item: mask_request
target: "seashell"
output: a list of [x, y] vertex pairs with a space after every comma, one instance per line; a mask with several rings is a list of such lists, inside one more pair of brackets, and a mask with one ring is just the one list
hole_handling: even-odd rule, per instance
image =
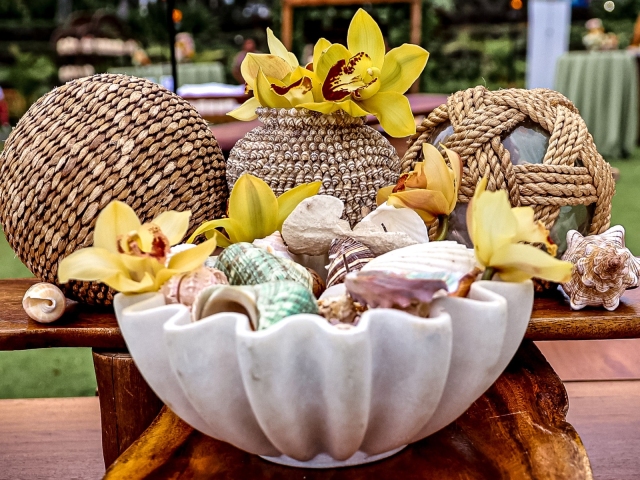
[[602, 306], [611, 311], [616, 309], [619, 305], [620, 298], [627, 289], [637, 287], [639, 283], [640, 262], [625, 246], [624, 234], [626, 230], [621, 226], [614, 226], [602, 234], [583, 237], [578, 231], [572, 230], [567, 233], [567, 249], [561, 259], [574, 263], [571, 279], [560, 286], [570, 299], [570, 305], [572, 309], [579, 310], [587, 306]]
[[417, 243], [429, 243], [428, 230], [424, 222], [416, 212], [408, 208], [399, 208], [383, 203], [375, 210], [366, 216], [359, 224], [354, 227], [354, 232], [364, 231], [369, 230], [368, 226], [370, 223], [376, 225], [376, 231], [381, 229], [385, 232], [404, 232]]
[[448, 294], [448, 286], [444, 279], [411, 277], [411, 274], [393, 273], [378, 271], [360, 271], [360, 272], [348, 274], [345, 279], [345, 285], [350, 296], [357, 302], [372, 308], [393, 308], [402, 310], [420, 317], [427, 317], [429, 313], [429, 305], [438, 293]]
[[257, 285], [245, 286], [215, 285], [204, 289], [198, 296], [193, 306], [192, 313], [192, 321], [197, 321], [217, 313], [228, 312], [234, 312], [246, 314], [253, 330], [263, 330], [290, 316], [303, 313], [318, 314], [318, 308], [313, 294], [301, 284], [291, 281], [277, 281]]
[[[425, 230], [424, 224], [416, 213], [408, 209], [396, 209], [396, 213], [403, 219], [393, 222], [388, 218], [395, 213], [387, 210], [379, 220], [375, 214], [366, 221], [362, 221], [352, 229], [347, 221], [341, 219], [345, 204], [337, 198], [326, 195], [317, 195], [304, 200], [298, 205], [284, 222], [281, 232], [290, 252], [294, 254], [323, 255], [327, 253], [333, 240], [340, 237], [351, 237], [361, 242], [372, 250], [375, 255], [380, 255], [398, 248], [419, 243], [413, 236], [419, 236], [417, 226], [411, 228], [409, 232], [401, 230], [409, 225], [416, 225], [416, 218]], [[412, 222], [406, 219], [414, 215]], [[394, 228], [400, 229], [395, 232]]]
[[290, 260], [274, 256], [263, 249], [248, 243], [240, 242], [227, 247], [218, 257], [215, 267], [225, 273], [230, 285], [255, 285], [269, 282], [285, 280], [295, 281], [312, 291], [314, 284], [314, 279], [311, 273], [304, 267]]
[[359, 322], [360, 315], [367, 309], [356, 302], [348, 295], [341, 295], [322, 299], [317, 301], [319, 314], [329, 321], [332, 325], [345, 324], [351, 324], [355, 325]]
[[170, 248], [169, 252], [166, 257], [165, 264], [168, 267], [171, 257], [172, 257], [176, 254], [190, 249], [196, 247], [196, 245], [194, 244], [182, 243], [184, 244], [177, 244]]
[[459, 280], [478, 267], [474, 251], [454, 241], [439, 241], [410, 246], [393, 251], [375, 258], [364, 267], [362, 271], [385, 271], [399, 273], [435, 273], [440, 275], [443, 271], [459, 275]]
[[40, 323], [51, 323], [61, 318], [65, 311], [67, 302], [64, 293], [56, 286], [49, 283], [41, 282], [33, 285], [27, 290], [23, 298], [22, 304], [25, 311], [30, 318]]
[[294, 257], [292, 256], [283, 240], [280, 232], [278, 231], [264, 238], [254, 240], [253, 245], [265, 250], [269, 253], [278, 257], [289, 259], [287, 260], [295, 261]]
[[205, 288], [212, 285], [229, 283], [225, 274], [219, 270], [204, 266], [191, 272], [175, 275], [162, 285], [160, 292], [165, 296], [165, 300], [167, 304], [181, 303], [189, 307], [191, 307], [199, 293]]
[[317, 299], [323, 294], [326, 289], [326, 285], [324, 280], [322, 278], [316, 271], [309, 267], [305, 267], [307, 271], [311, 274], [312, 280], [312, 292]]
[[332, 242], [329, 251], [329, 256], [330, 262], [327, 268], [328, 273], [327, 278], [327, 287], [342, 283], [346, 275], [351, 272], [356, 272], [360, 270], [375, 257], [372, 251], [360, 242], [350, 237], [336, 238]]

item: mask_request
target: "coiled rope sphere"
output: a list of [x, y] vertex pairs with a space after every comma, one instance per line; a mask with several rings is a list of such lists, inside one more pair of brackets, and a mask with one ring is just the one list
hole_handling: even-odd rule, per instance
[[[430, 139], [435, 131], [446, 122], [451, 122], [454, 131], [443, 143], [461, 156], [464, 168], [458, 202], [468, 203], [473, 196], [477, 184], [485, 174], [489, 175], [488, 190], [504, 189], [508, 192], [512, 206], [530, 206], [534, 208], [536, 219], [541, 220], [549, 230], [558, 217], [561, 206], [596, 204], [589, 234], [600, 234], [609, 228], [611, 213], [611, 200], [615, 192], [615, 186], [610, 167], [598, 152], [585, 123], [575, 106], [562, 94], [546, 89], [509, 89], [492, 92], [480, 86], [453, 94], [446, 103], [433, 111], [417, 129], [417, 133], [410, 139], [410, 146], [402, 160], [403, 173], [409, 171], [422, 159], [422, 144]], [[541, 164], [530, 163], [514, 165], [509, 152], [503, 144], [503, 139], [519, 125], [528, 120], [537, 123], [550, 134], [548, 148]]]
[[[92, 245], [95, 222], [100, 211], [112, 200], [120, 200], [133, 207], [142, 222], [147, 222], [166, 210], [191, 210], [190, 232], [204, 221], [223, 216], [228, 195], [225, 174], [225, 162], [220, 149], [207, 124], [189, 103], [149, 80], [121, 75], [95, 75], [70, 82], [41, 97], [20, 120], [8, 139], [0, 158], [0, 220], [9, 243], [19, 257], [34, 275], [44, 281], [57, 283], [58, 262], [78, 249]], [[89, 304], [110, 304], [114, 292], [101, 283], [71, 282], [62, 286], [66, 295]]]

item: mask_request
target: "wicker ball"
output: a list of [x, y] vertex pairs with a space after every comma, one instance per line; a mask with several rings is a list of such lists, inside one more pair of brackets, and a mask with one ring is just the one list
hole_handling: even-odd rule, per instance
[[303, 109], [283, 109], [257, 108], [258, 117], [264, 125], [255, 128], [238, 141], [230, 153], [227, 163], [227, 178], [230, 190], [242, 173], [249, 172], [265, 180], [277, 195], [300, 184], [322, 180], [321, 194], [334, 195], [345, 202], [344, 216], [353, 226], [376, 207], [376, 193], [379, 188], [396, 183], [400, 173], [400, 161], [395, 150], [381, 133], [364, 124], [364, 118], [354, 118], [340, 111], [327, 115]]
[[[120, 200], [130, 205], [145, 223], [166, 210], [192, 210], [190, 232], [204, 221], [223, 215], [228, 194], [225, 176], [225, 162], [218, 145], [206, 123], [189, 103], [158, 85], [143, 79], [121, 75], [97, 75], [73, 81], [53, 90], [38, 100], [22, 118], [7, 140], [0, 158], [0, 220], [9, 243], [22, 261], [41, 280], [56, 284], [59, 261], [76, 250], [92, 245], [94, 225], [98, 214], [112, 200]], [[61, 286], [68, 296], [90, 304], [110, 304], [114, 292], [99, 283], [71, 282]]]
[[[563, 95], [547, 89], [522, 90], [512, 89], [491, 92], [482, 86], [454, 93], [446, 103], [433, 111], [418, 128], [416, 135], [410, 139], [410, 146], [402, 161], [403, 172], [410, 171], [422, 155], [422, 144], [426, 142], [443, 143], [461, 156], [464, 168], [457, 208], [465, 209], [480, 179], [488, 172], [489, 176], [488, 190], [504, 189], [508, 192], [512, 206], [530, 206], [534, 208], [535, 218], [540, 220], [551, 230], [559, 216], [562, 207], [584, 205], [593, 216], [585, 233], [598, 234], [608, 230], [611, 216], [611, 201], [616, 189], [610, 167], [597, 151], [592, 137], [574, 105]], [[511, 132], [524, 125], [528, 128], [541, 128], [548, 139], [548, 146], [542, 160], [513, 158], [504, 143], [512, 141]], [[464, 221], [463, 211], [459, 216]]]

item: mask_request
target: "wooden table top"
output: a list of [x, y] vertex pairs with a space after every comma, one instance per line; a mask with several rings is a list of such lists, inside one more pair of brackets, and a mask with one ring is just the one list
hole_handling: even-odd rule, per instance
[[[53, 324], [40, 324], [28, 318], [22, 307], [21, 301], [25, 291], [37, 280], [31, 279], [0, 280], [0, 350], [15, 350], [50, 347], [88, 347], [113, 349], [117, 350], [126, 348], [112, 310], [78, 305]], [[536, 298], [530, 323], [525, 337], [532, 340], [560, 340], [634, 338], [640, 337], [640, 289], [627, 291], [621, 302], [621, 306], [615, 311], [610, 312], [603, 309], [589, 308], [578, 312], [570, 310], [568, 303], [559, 294]]]
[[[222, 151], [226, 152], [230, 151], [238, 140], [251, 130], [263, 124], [259, 120], [247, 121], [249, 122], [237, 121], [211, 126], [211, 130], [219, 145]], [[448, 96], [439, 94], [407, 94], [410, 103], [412, 111], [415, 116], [422, 115], [426, 115], [442, 104], [446, 103]], [[367, 117], [367, 123], [372, 125], [379, 122], [372, 114]]]
[[490, 389], [481, 397], [455, 422], [425, 439], [410, 445], [399, 453], [384, 460], [355, 468], [317, 470], [292, 468], [274, 464], [196, 431], [165, 407], [147, 430], [118, 459], [106, 472], [105, 480], [137, 480], [161, 478], [202, 478], [229, 479], [252, 478], [361, 480], [374, 478], [415, 480], [467, 478], [493, 480], [498, 478], [583, 480], [592, 478], [590, 463], [580, 437], [565, 418], [568, 405], [567, 394], [559, 378], [532, 342], [525, 341], [506, 370]]

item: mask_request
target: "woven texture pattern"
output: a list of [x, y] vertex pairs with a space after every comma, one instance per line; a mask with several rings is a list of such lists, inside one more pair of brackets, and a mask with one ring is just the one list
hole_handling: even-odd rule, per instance
[[400, 161], [393, 147], [379, 132], [364, 124], [363, 118], [355, 118], [341, 112], [326, 115], [304, 109], [281, 109], [257, 108], [257, 114], [264, 125], [254, 129], [239, 140], [231, 151], [227, 164], [227, 178], [230, 190], [243, 173], [247, 172], [266, 180], [277, 196], [300, 184], [322, 180], [321, 194], [334, 195], [345, 202], [344, 216], [353, 226], [376, 207], [376, 192], [381, 187], [396, 183], [400, 173]]
[[[585, 123], [572, 103], [560, 93], [544, 89], [527, 90], [513, 89], [491, 92], [482, 86], [454, 93], [445, 104], [434, 110], [417, 129], [417, 134], [410, 139], [410, 146], [402, 161], [403, 172], [410, 171], [422, 155], [422, 145], [442, 123], [450, 122], [455, 132], [444, 143], [461, 156], [465, 168], [458, 200], [463, 203], [469, 202], [480, 179], [488, 172], [489, 176], [488, 190], [507, 189], [512, 206], [532, 206], [536, 217], [550, 229], [559, 215], [560, 207], [567, 205], [596, 205], [590, 234], [603, 233], [609, 226], [611, 214], [611, 200], [616, 190], [610, 167], [599, 154]], [[512, 165], [509, 151], [502, 145], [502, 139], [528, 118], [537, 123], [550, 134], [549, 145], [542, 164]]]
[[[0, 159], [0, 218], [6, 237], [18, 256], [37, 277], [56, 284], [58, 261], [78, 249], [92, 245], [96, 215], [112, 200], [120, 200], [130, 205], [144, 223], [166, 210], [192, 210], [190, 232], [204, 221], [224, 215], [228, 194], [225, 177], [225, 162], [217, 143], [206, 123], [189, 103], [158, 85], [143, 79], [118, 75], [96, 75], [71, 82], [52, 91], [38, 100], [22, 118], [7, 141]], [[110, 304], [114, 293], [101, 283], [71, 282], [61, 286], [68, 296], [90, 304]]]

